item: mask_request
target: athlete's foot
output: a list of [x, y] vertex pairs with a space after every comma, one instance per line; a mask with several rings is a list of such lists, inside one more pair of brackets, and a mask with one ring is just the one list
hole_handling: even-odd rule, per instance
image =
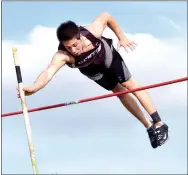
[[169, 135], [168, 137], [168, 127], [164, 122], [164, 124], [156, 128], [156, 132], [155, 130], [157, 137], [159, 147], [160, 146], [164, 144], [168, 139]]
[[165, 143], [168, 139], [168, 127], [164, 122], [161, 126], [161, 124], [157, 126], [153, 124], [152, 126], [147, 129], [148, 134], [150, 139], [150, 142], [153, 148], [158, 148], [156, 147], [160, 146]]

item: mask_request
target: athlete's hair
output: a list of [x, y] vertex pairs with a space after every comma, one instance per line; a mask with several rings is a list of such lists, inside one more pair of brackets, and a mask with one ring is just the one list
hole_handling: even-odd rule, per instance
[[72, 39], [76, 37], [78, 40], [80, 37], [80, 33], [79, 28], [76, 24], [75, 22], [71, 21], [67, 21], [65, 22], [60, 24], [60, 25], [57, 29], [56, 34], [57, 32], [57, 37], [60, 42], [65, 41]]

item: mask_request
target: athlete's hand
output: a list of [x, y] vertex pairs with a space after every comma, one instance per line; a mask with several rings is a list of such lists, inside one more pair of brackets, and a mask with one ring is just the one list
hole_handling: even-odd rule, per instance
[[119, 50], [121, 46], [124, 47], [125, 50], [128, 54], [128, 50], [127, 47], [131, 49], [133, 51], [136, 47], [137, 44], [133, 41], [126, 38], [126, 39], [119, 40], [118, 44], [117, 45], [117, 50]]
[[[36, 91], [33, 86], [28, 86], [30, 87], [23, 87], [22, 89], [24, 92], [25, 96], [29, 96], [35, 93]], [[17, 95], [19, 99], [20, 97], [20, 92], [18, 88], [17, 89]]]

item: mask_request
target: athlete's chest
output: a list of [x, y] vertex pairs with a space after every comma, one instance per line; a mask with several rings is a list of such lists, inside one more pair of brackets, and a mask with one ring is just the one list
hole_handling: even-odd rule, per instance
[[72, 65], [72, 67], [77, 67], [77, 68], [81, 67], [85, 67], [91, 64], [91, 63], [94, 64], [100, 64], [100, 63], [104, 57], [104, 52], [101, 50], [103, 50], [102, 43], [98, 42], [100, 43], [96, 43], [95, 48], [93, 45], [89, 46], [89, 50], [87, 46], [87, 48], [86, 52], [83, 53], [79, 56], [71, 56], [72, 60], [73, 60]]
[[100, 45], [101, 41], [100, 40], [93, 42], [88, 39], [84, 36], [82, 36], [82, 55], [81, 53], [82, 56], [91, 55], [89, 54], [96, 52], [94, 51], [98, 49], [96, 48]]
[[94, 59], [98, 57], [100, 57], [101, 45], [101, 43], [97, 43], [99, 44], [95, 46], [95, 47], [88, 51], [83, 53], [78, 57], [76, 59], [77, 64], [80, 65], [86, 62]]

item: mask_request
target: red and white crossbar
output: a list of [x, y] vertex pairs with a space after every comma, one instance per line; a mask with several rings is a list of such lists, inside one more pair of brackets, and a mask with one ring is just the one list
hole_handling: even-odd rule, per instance
[[[53, 108], [61, 107], [70, 105], [82, 103], [92, 101], [101, 99], [106, 98], [107, 98], [120, 95], [134, 92], [143, 90], [148, 89], [154, 88], [171, 84], [186, 81], [188, 80], [188, 77], [183, 77], [185, 78], [181, 78], [169, 81], [163, 82], [142, 87], [129, 90], [127, 90], [115, 93], [112, 93], [104, 95], [92, 97], [83, 99], [76, 101], [72, 101], [58, 104], [46, 106], [44, 106], [36, 108], [29, 109], [28, 112], [33, 112], [38, 111], [45, 110]], [[11, 112], [2, 114], [2, 117], [6, 117], [14, 115], [22, 114], [24, 112], [20, 111], [15, 111], [17, 112]]]

